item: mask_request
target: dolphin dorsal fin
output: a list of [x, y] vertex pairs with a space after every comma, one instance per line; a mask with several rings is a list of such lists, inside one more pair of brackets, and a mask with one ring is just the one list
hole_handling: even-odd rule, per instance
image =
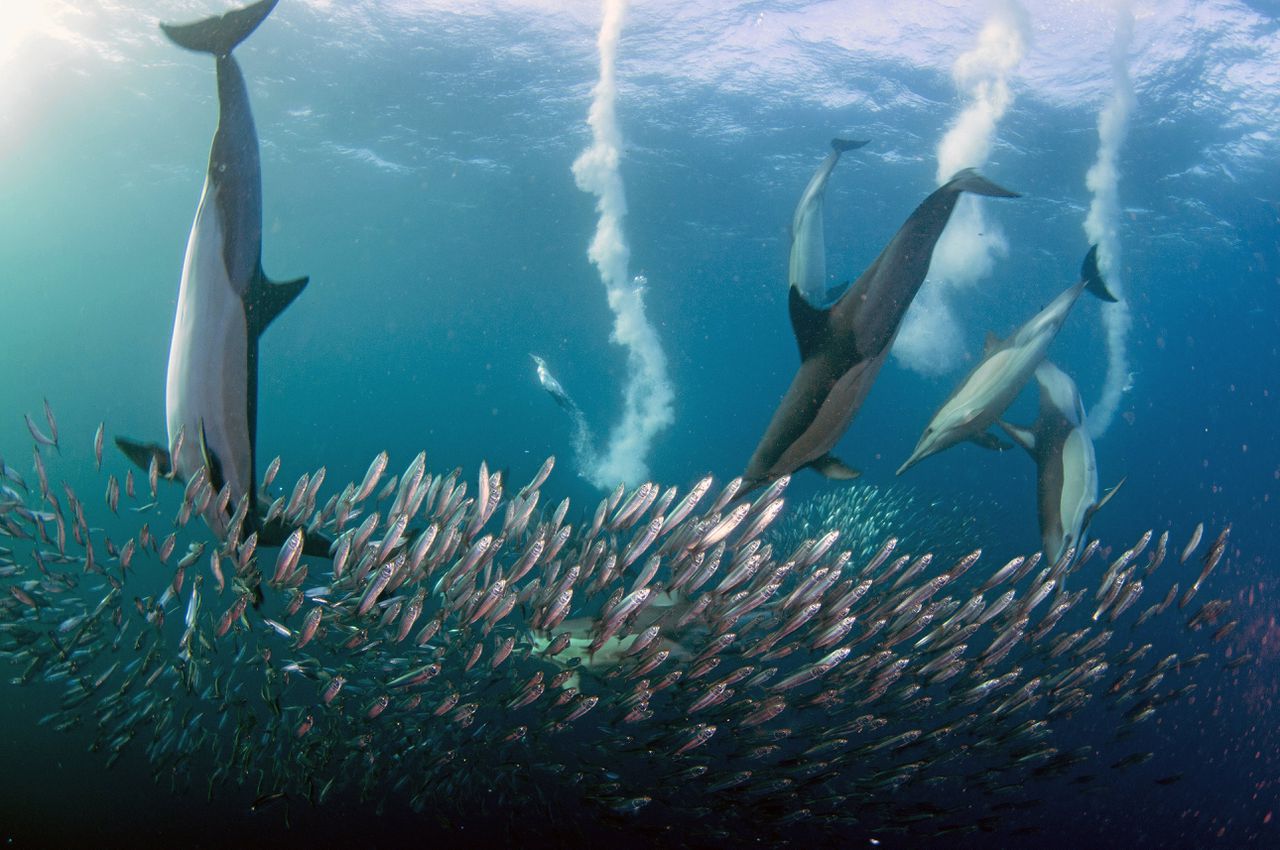
[[993, 331], [988, 331], [984, 340], [983, 356], [986, 357], [1002, 343], [1000, 339]]
[[793, 330], [799, 349], [802, 362], [808, 359], [819, 346], [828, 332], [830, 310], [815, 307], [806, 300], [795, 285], [791, 285], [789, 292], [789, 311]]
[[257, 280], [251, 288], [247, 306], [247, 311], [251, 331], [259, 337], [276, 317], [280, 315], [306, 287], [310, 277], [303, 277], [293, 280], [279, 283], [270, 281], [260, 271]]

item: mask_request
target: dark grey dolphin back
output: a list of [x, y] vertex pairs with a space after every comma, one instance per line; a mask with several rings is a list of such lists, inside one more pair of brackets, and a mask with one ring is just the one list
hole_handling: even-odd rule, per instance
[[935, 246], [950, 218], [960, 194], [965, 192], [984, 196], [1014, 198], [1020, 195], [992, 182], [970, 167], [960, 171], [920, 203], [871, 265], [829, 310], [830, 320], [842, 335], [852, 332], [857, 335], [855, 350], [862, 357], [876, 356], [888, 350], [897, 334], [901, 321], [925, 278]]

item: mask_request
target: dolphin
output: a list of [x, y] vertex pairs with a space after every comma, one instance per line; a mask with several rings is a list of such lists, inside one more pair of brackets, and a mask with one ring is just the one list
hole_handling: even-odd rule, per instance
[[817, 307], [827, 306], [827, 292], [823, 212], [827, 182], [842, 153], [862, 147], [869, 142], [836, 138], [831, 140], [831, 150], [809, 181], [794, 212], [791, 228], [791, 247], [789, 265], [789, 284], [794, 286], [810, 305]]
[[1034, 372], [1040, 394], [1039, 416], [1033, 427], [1026, 428], [999, 421], [999, 426], [1035, 460], [1037, 467], [1037, 505], [1044, 557], [1055, 563], [1071, 546], [1079, 549], [1088, 525], [1095, 513], [1112, 498], [1123, 482], [1119, 483], [1098, 501], [1098, 477], [1094, 448], [1088, 433], [1084, 409], [1077, 387], [1070, 377], [1048, 360], [1040, 363]]
[[1082, 264], [1079, 282], [1070, 287], [1004, 341], [988, 336], [983, 357], [935, 413], [919, 440], [911, 456], [897, 471], [899, 475], [925, 458], [966, 440], [972, 441], [986, 448], [1001, 449], [1009, 447], [987, 433], [1022, 390], [1042, 361], [1076, 301], [1085, 289], [1105, 302], [1116, 302], [1115, 298], [1107, 289], [1097, 268], [1096, 245], [1090, 248]]
[[926, 275], [934, 248], [962, 192], [998, 197], [1019, 196], [991, 182], [971, 169], [965, 169], [932, 193], [915, 210], [876, 259], [831, 307], [817, 308], [809, 304], [794, 284], [789, 289], [790, 317], [803, 362], [773, 416], [744, 473], [744, 492], [809, 465], [829, 478], [850, 479], [860, 474], [829, 454], [861, 406], [896, 337], [900, 323]]
[[551, 372], [544, 359], [538, 355], [530, 353], [530, 357], [534, 361], [539, 382], [542, 387], [556, 402], [560, 407], [572, 414], [578, 410], [577, 406], [557, 379]]
[[[146, 469], [154, 460], [161, 474], [184, 482], [204, 467], [215, 490], [229, 486], [231, 507], [248, 497], [250, 524], [259, 529], [259, 542], [272, 546], [282, 542], [287, 531], [278, 524], [260, 526], [255, 481], [259, 338], [268, 326], [307, 286], [307, 276], [279, 284], [268, 280], [261, 267], [262, 201], [258, 141], [244, 79], [232, 52], [271, 12], [278, 0], [264, 0], [190, 25], [160, 25], [167, 38], [182, 47], [215, 56], [220, 111], [204, 185], [186, 248], [168, 363], [166, 386], [167, 447], [116, 437], [117, 446], [133, 461]], [[327, 554], [328, 544], [321, 536], [312, 534], [306, 543], [307, 554]], [[208, 517], [216, 529], [224, 518]]]

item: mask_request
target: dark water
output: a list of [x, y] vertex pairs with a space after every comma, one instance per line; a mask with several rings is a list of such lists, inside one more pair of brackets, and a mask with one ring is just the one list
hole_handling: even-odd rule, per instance
[[[433, 472], [488, 463], [526, 481], [549, 453], [562, 459], [543, 497], [587, 510], [601, 494], [573, 471], [569, 422], [538, 386], [527, 352], [543, 354], [600, 434], [616, 419], [627, 371], [598, 276], [585, 255], [596, 221], [593, 198], [576, 188], [569, 167], [590, 140], [584, 121], [596, 75], [594, 4], [511, 3], [457, 12], [409, 3], [312, 4], [287, 0], [237, 53], [247, 75], [263, 150], [264, 268], [276, 279], [311, 274], [311, 286], [262, 339], [259, 457], [284, 456], [283, 482], [323, 464], [334, 482], [358, 479], [371, 456], [386, 448], [397, 470], [423, 449]], [[1126, 341], [1133, 382], [1096, 449], [1102, 486], [1127, 481], [1089, 530], [1120, 549], [1150, 527], [1179, 548], [1197, 522], [1233, 531], [1212, 589], [1242, 622], [1223, 650], [1257, 657], [1236, 672], [1206, 663], [1196, 673], [1199, 690], [1140, 733], [1153, 760], [1088, 788], [1052, 784], [1036, 808], [1008, 813], [987, 832], [943, 840], [966, 846], [1275, 846], [1280, 762], [1276, 702], [1280, 681], [1279, 537], [1280, 181], [1274, 173], [1277, 23], [1239, 4], [1136, 5], [1130, 60], [1136, 103], [1120, 157], [1120, 274], [1134, 320]], [[722, 481], [740, 473], [797, 362], [786, 314], [787, 227], [799, 191], [837, 132], [873, 140], [840, 163], [826, 197], [828, 269], [840, 281], [861, 271], [934, 182], [936, 143], [965, 104], [948, 74], [955, 55], [971, 47], [984, 18], [967, 10], [898, 11], [757, 3], [710, 11], [638, 4], [624, 26], [618, 78], [632, 272], [647, 276], [646, 307], [668, 357], [676, 420], [652, 443], [650, 477], [684, 487], [709, 472]], [[0, 295], [3, 301], [0, 453], [31, 480], [25, 413], [53, 403], [64, 442], [58, 473], [84, 493], [96, 524], [129, 536], [135, 518], [107, 516], [90, 455], [94, 427], [151, 440], [163, 436], [165, 367], [181, 263], [216, 113], [211, 62], [165, 43], [154, 23], [220, 11], [191, 1], [71, 7], [18, 0], [14, 40], [0, 54], [8, 88], [0, 97]], [[175, 790], [133, 749], [108, 772], [85, 731], [62, 735], [34, 721], [57, 705], [56, 687], [3, 685], [0, 701], [0, 834], [15, 846], [396, 845], [419, 838], [479, 846], [527, 828], [527, 843], [672, 843], [690, 827], [676, 815], [644, 810], [645, 824], [557, 806], [557, 780], [541, 779], [549, 804], [514, 807], [495, 791], [419, 816], [393, 795], [382, 811], [346, 796], [318, 808], [301, 803], [249, 813], [256, 789]], [[1004, 336], [1071, 282], [1084, 250], [1085, 174], [1097, 152], [1096, 114], [1110, 94], [1108, 12], [1052, 3], [1028, 6], [1032, 37], [984, 172], [1027, 197], [985, 207], [1009, 246], [989, 276], [949, 297], [962, 338], [952, 369], [924, 376], [891, 358], [838, 452], [886, 488], [929, 416], [972, 362], [988, 329]], [[963, 445], [912, 469], [903, 482], [932, 500], [981, 499], [991, 563], [1037, 548], [1033, 467], [1019, 452], [994, 455]], [[1077, 381], [1089, 407], [1101, 394], [1108, 357], [1099, 304], [1081, 300], [1050, 353]], [[1057, 732], [1063, 749], [1093, 743], [1109, 717], [1087, 710]], [[850, 826], [841, 843], [912, 846], [923, 838], [898, 834]], [[1182, 652], [1185, 616], [1154, 624], [1151, 636]], [[791, 502], [838, 487], [804, 471], [789, 489]], [[1009, 412], [1015, 422], [1035, 417], [1033, 390]], [[700, 841], [738, 847], [754, 839], [744, 834]], [[830, 841], [800, 825], [795, 841]]]

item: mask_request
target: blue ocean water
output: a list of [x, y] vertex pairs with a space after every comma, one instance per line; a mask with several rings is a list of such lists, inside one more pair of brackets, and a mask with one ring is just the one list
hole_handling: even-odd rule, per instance
[[[585, 119], [598, 73], [596, 3], [284, 2], [236, 54], [247, 76], [262, 149], [265, 271], [278, 280], [309, 273], [311, 286], [262, 338], [258, 455], [284, 457], [283, 481], [325, 464], [333, 481], [356, 479], [381, 449], [401, 468], [421, 449], [436, 472], [488, 464], [526, 481], [549, 453], [561, 458], [547, 495], [593, 506], [601, 492], [573, 471], [570, 423], [538, 385], [528, 353], [543, 355], [601, 436], [618, 417], [628, 372], [599, 276], [585, 253], [596, 226], [595, 198], [576, 188], [570, 166], [591, 140]], [[1239, 671], [1201, 668], [1198, 693], [1149, 730], [1157, 757], [1099, 793], [1053, 797], [1024, 818], [1063, 841], [1113, 846], [1275, 846], [1280, 747], [1276, 737], [1280, 618], [1275, 563], [1279, 536], [1280, 180], [1275, 171], [1280, 24], [1267, 10], [1233, 2], [1132, 3], [1133, 37], [1126, 55], [1136, 97], [1119, 159], [1119, 275], [1134, 319], [1126, 340], [1132, 383], [1096, 449], [1102, 487], [1126, 481], [1089, 530], [1120, 550], [1149, 527], [1181, 545], [1197, 522], [1233, 526], [1228, 557], [1214, 575], [1214, 595], [1233, 600], [1230, 651], [1256, 657]], [[951, 69], [1002, 6], [775, 2], [730, 4], [633, 3], [623, 26], [616, 73], [631, 272], [648, 278], [644, 301], [668, 361], [675, 422], [656, 436], [647, 462], [652, 479], [685, 487], [708, 472], [723, 480], [740, 474], [798, 363], [787, 315], [788, 226], [797, 197], [835, 134], [870, 139], [837, 166], [826, 197], [828, 268], [836, 282], [856, 277], [936, 182], [937, 144], [969, 101]], [[0, 455], [30, 478], [24, 419], [49, 398], [63, 434], [62, 473], [98, 499], [90, 452], [94, 428], [151, 440], [163, 435], [165, 369], [182, 259], [217, 114], [211, 61], [168, 44], [155, 24], [223, 11], [222, 5], [184, 0], [127, 4], [22, 0], [0, 12], [8, 36], [0, 44], [0, 259], [5, 327], [0, 343]], [[1098, 152], [1097, 115], [1111, 95], [1112, 4], [1026, 3], [1027, 41], [982, 171], [1025, 197], [983, 205], [1007, 247], [980, 281], [947, 293], [962, 342], [945, 370], [924, 375], [891, 357], [838, 451], [872, 483], [888, 487], [932, 412], [978, 356], [987, 330], [1004, 336], [1073, 281], [1088, 242], [1081, 226], [1091, 199], [1084, 177]], [[33, 724], [57, 698], [4, 685], [0, 831], [21, 846], [168, 841], [211, 846], [340, 836], [389, 843], [417, 828], [470, 840], [462, 825], [341, 803], [322, 811], [294, 809], [290, 831], [273, 811], [246, 814], [253, 792], [207, 804], [203, 788], [172, 796], [139, 755], [107, 772], [82, 741]], [[982, 498], [997, 539], [977, 541], [995, 561], [1038, 548], [1032, 463], [964, 445], [923, 463], [900, 481], [933, 499]], [[1101, 394], [1109, 356], [1099, 303], [1078, 303], [1050, 355], [1075, 377], [1089, 407]], [[803, 471], [789, 488], [793, 502], [843, 485]], [[1016, 422], [1035, 418], [1033, 389], [1009, 413]], [[998, 847], [1047, 839], [996, 832]], [[585, 834], [628, 829], [624, 822], [582, 827]], [[1176, 642], [1185, 630], [1177, 619], [1159, 626]]]

